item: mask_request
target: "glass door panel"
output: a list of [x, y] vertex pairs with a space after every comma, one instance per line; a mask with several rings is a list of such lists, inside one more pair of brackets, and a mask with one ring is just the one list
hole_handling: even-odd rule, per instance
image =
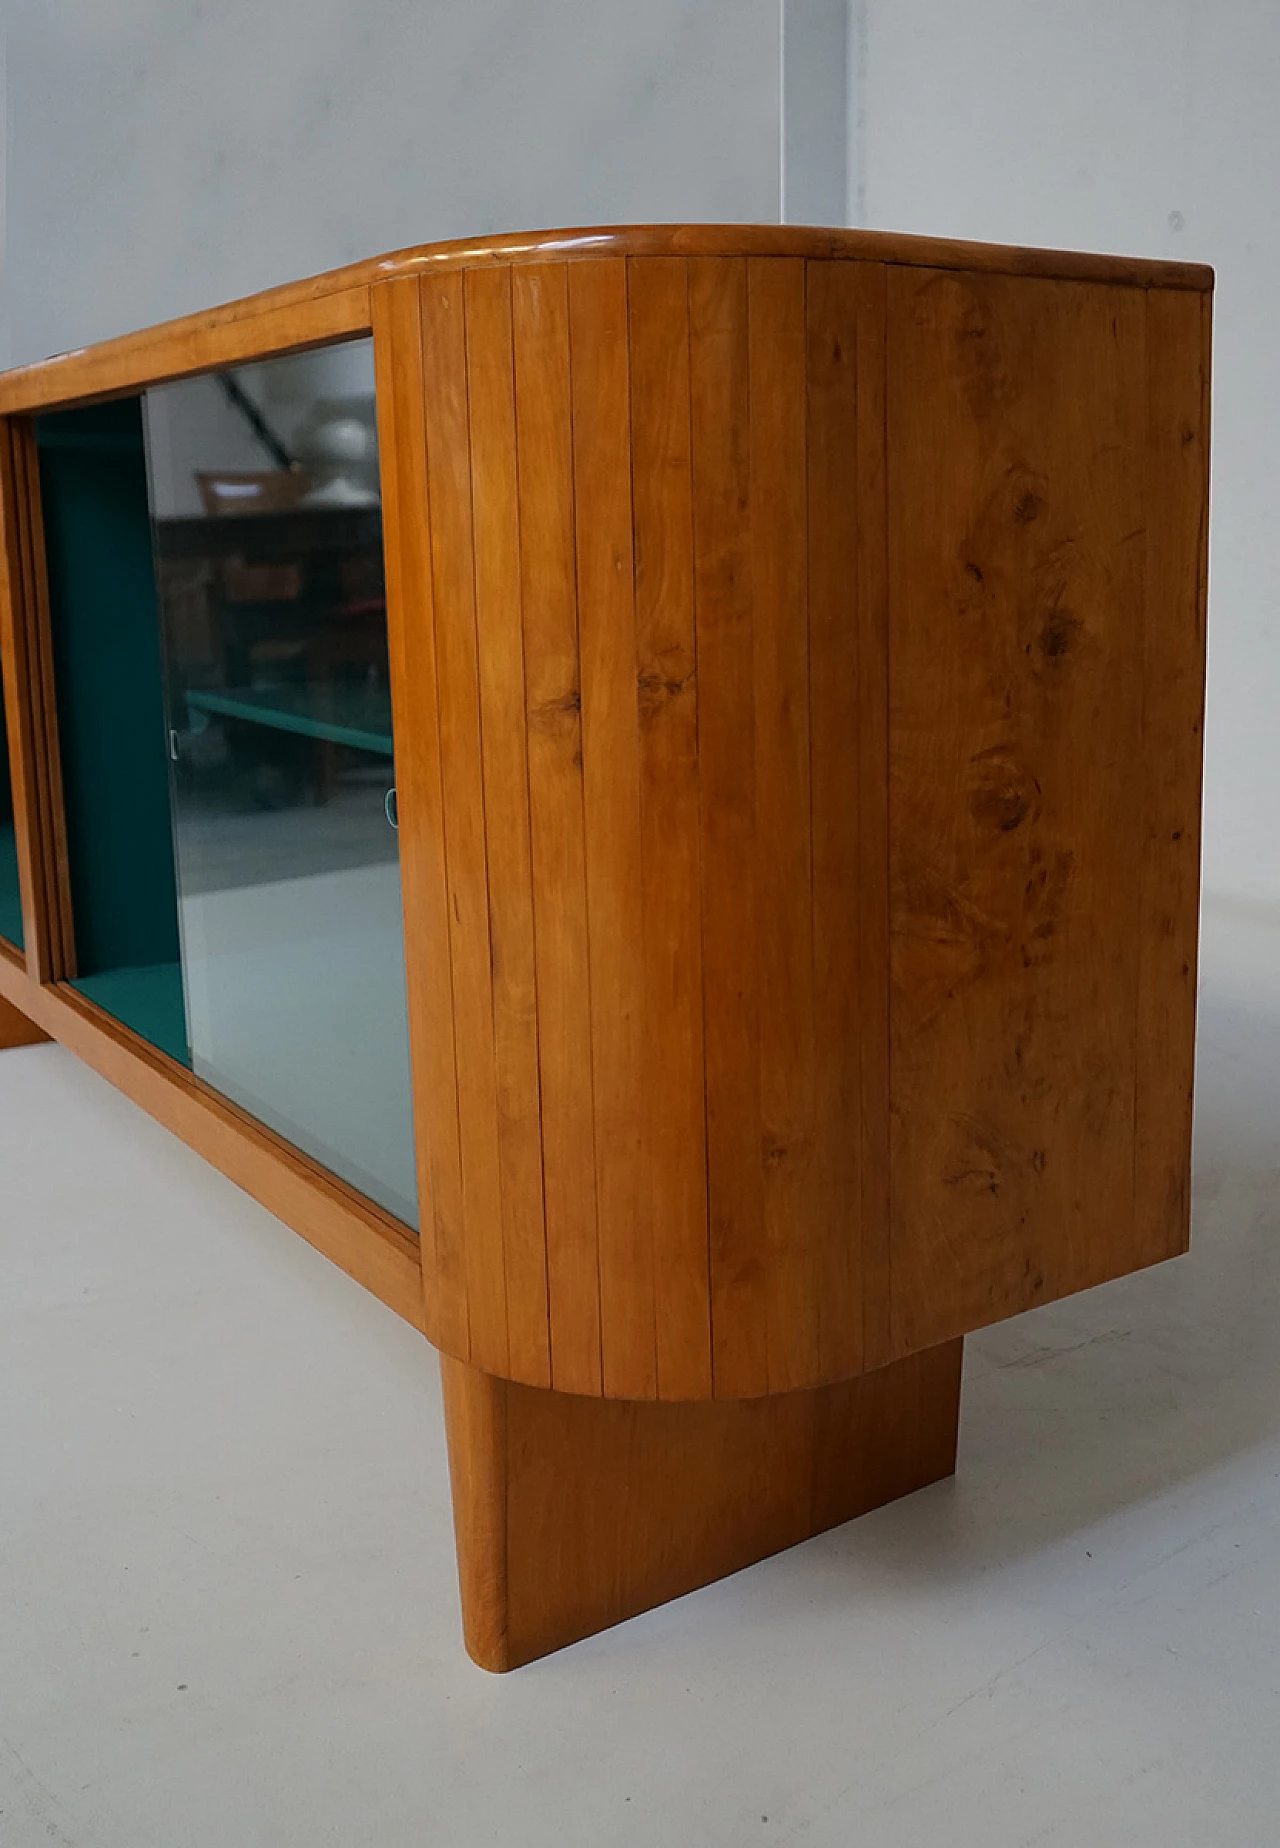
[[23, 947], [23, 933], [14, 814], [11, 786], [4, 698], [3, 672], [0, 668], [0, 938], [19, 950]]
[[417, 1218], [381, 523], [376, 454], [372, 342], [364, 340], [151, 389], [145, 405], [155, 564], [164, 636], [182, 967], [192, 1065], [202, 1078], [408, 1223]]

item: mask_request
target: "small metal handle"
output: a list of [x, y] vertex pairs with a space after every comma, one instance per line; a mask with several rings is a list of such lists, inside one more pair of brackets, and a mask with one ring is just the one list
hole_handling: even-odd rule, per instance
[[386, 793], [384, 800], [384, 813], [389, 824], [394, 830], [399, 830], [397, 789], [393, 785]]
[[170, 728], [168, 736], [169, 752], [170, 758], [173, 763], [178, 763], [180, 759], [180, 741], [178, 731], [174, 728]]

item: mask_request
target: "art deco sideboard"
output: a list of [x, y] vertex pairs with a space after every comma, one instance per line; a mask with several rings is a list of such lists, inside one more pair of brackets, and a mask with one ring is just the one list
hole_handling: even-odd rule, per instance
[[694, 227], [544, 233], [409, 250], [0, 376], [3, 555], [0, 631], [10, 797], [0, 810], [0, 1045], [60, 1039], [418, 1328], [441, 1351], [466, 1640], [484, 1666], [509, 1668], [951, 1472], [966, 1332], [1185, 1250], [1188, 1237], [1206, 578], [1210, 272], [1196, 267], [835, 231]]

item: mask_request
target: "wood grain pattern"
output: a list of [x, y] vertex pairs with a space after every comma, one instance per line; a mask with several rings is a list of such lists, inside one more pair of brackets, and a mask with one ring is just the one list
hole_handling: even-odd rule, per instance
[[600, 1299], [583, 768], [582, 705], [574, 531], [573, 448], [568, 281], [565, 265], [511, 272], [521, 523], [521, 573], [526, 679], [529, 789], [534, 909], [552, 1384], [562, 1391], [597, 1393], [601, 1390]]
[[[1200, 395], [1199, 299], [1120, 287], [772, 256], [609, 260], [472, 272], [492, 325], [470, 368], [495, 407], [469, 430], [471, 503], [494, 521], [476, 658], [507, 660], [494, 788], [513, 792], [486, 861], [489, 913], [518, 920], [521, 1006], [536, 1014], [543, 1187], [530, 1161], [501, 1200], [529, 1243], [525, 1282], [494, 1246], [470, 1287], [542, 1313], [535, 1252], [543, 1224], [553, 1387], [626, 1398], [762, 1395], [846, 1377], [1177, 1248], [1175, 1182], [1184, 1172], [1196, 836], [1172, 871], [1158, 838], [1196, 798], [1203, 451], [1198, 410], [1184, 458], [1152, 433], [1166, 394]], [[472, 741], [467, 775], [445, 792], [444, 836], [470, 839], [479, 923], [454, 944], [455, 976], [498, 1011], [503, 957], [480, 953], [479, 883], [486, 798]], [[520, 752], [505, 742], [519, 685], [511, 611], [523, 621], [530, 857], [525, 873]], [[1180, 597], [1181, 639], [1155, 637], [1143, 605]], [[467, 1250], [494, 1236], [494, 1195], [463, 1217]], [[459, 486], [455, 541], [444, 524], [434, 544], [477, 557]], [[428, 419], [447, 449], [469, 435], [443, 401]], [[468, 379], [455, 330], [446, 387], [459, 405]], [[504, 367], [510, 289], [516, 471]], [[1167, 354], [1147, 391], [1148, 313]], [[1161, 566], [1148, 574], [1147, 518], [1161, 524]], [[529, 1036], [517, 1106], [533, 1114]], [[469, 654], [459, 683], [470, 714], [477, 670]], [[535, 1352], [505, 1374], [545, 1381]], [[1168, 936], [1165, 957], [1138, 948], [1153, 929]], [[471, 611], [462, 568], [449, 607]], [[478, 1025], [465, 1056], [492, 1060]], [[1156, 754], [1139, 764], [1144, 722]]]
[[66, 985], [38, 985], [9, 955], [0, 955], [0, 998], [72, 1052], [414, 1327], [423, 1328], [422, 1292], [417, 1241], [401, 1224], [152, 1047]]
[[210, 370], [224, 368], [367, 333], [371, 324], [369, 286], [357, 265], [351, 272], [339, 272], [275, 290], [43, 361], [0, 375], [0, 414], [68, 406], [120, 395], [151, 385]]
[[422, 1242], [65, 986], [73, 955], [35, 460], [29, 423], [4, 425], [0, 620], [31, 969], [0, 949], [0, 1044], [44, 1032], [60, 1038], [442, 1347], [467, 1647], [489, 1667], [513, 1666], [948, 1472], [954, 1461], [962, 1333], [1182, 1249], [1187, 1241], [1204, 674], [1210, 280], [1203, 269], [791, 227], [648, 227], [496, 239], [405, 252], [0, 379], [0, 412], [88, 397], [374, 327], [408, 985], [423, 1226]]
[[703, 1057], [697, 671], [694, 588], [689, 356], [688, 265], [682, 258], [656, 258], [628, 264], [636, 651], [639, 716], [638, 766], [643, 892], [645, 1087], [651, 1195], [658, 1397], [707, 1398], [712, 1392], [704, 1067]]
[[[472, 272], [459, 309], [447, 278], [424, 284], [428, 363], [425, 445], [442, 456], [428, 496], [438, 660], [459, 649], [455, 697], [439, 706], [445, 858], [464, 857], [471, 899], [452, 891], [448, 956], [453, 972], [460, 1118], [492, 1122], [493, 1098], [463, 1095], [468, 1062], [492, 1082], [485, 1004], [525, 1032], [512, 1110], [540, 1118], [542, 1159], [463, 1199], [473, 1360], [476, 1313], [542, 1309], [534, 1251], [543, 1226], [552, 1386], [622, 1398], [752, 1396], [850, 1375], [863, 1365], [863, 1139], [884, 1168], [886, 928], [859, 930], [864, 895], [885, 912], [883, 575], [863, 569], [857, 470], [881, 471], [866, 504], [883, 514], [883, 274], [820, 264], [811, 317], [803, 262], [754, 257], [748, 262], [657, 259]], [[521, 1280], [494, 1241], [500, 1218], [527, 1234], [530, 1261]], [[542, 1356], [534, 1350], [486, 1370], [545, 1384]], [[469, 443], [470, 504], [448, 468]], [[859, 598], [877, 598], [865, 665]], [[502, 917], [514, 959], [483, 936]], [[507, 350], [508, 301], [515, 438], [513, 482]], [[860, 1042], [862, 1019], [881, 1029], [873, 1052]], [[523, 736], [515, 703], [522, 675], [528, 714]]]
[[920, 272], [889, 277], [888, 336], [892, 958], [892, 1309], [895, 1351], [920, 1347], [1117, 1273], [1127, 1265], [1132, 1208], [1139, 888], [1146, 428], [1145, 299], [1140, 291]]
[[470, 1351], [466, 1278], [463, 1255], [463, 1220], [451, 970], [431, 566], [421, 316], [418, 284], [408, 280], [377, 289], [372, 302], [384, 516], [389, 647], [400, 825], [399, 847], [405, 921], [406, 972], [423, 1254], [421, 1266], [426, 1330], [436, 1345], [466, 1357]]
[[1162, 291], [1147, 296], [1148, 401], [1146, 574], [1142, 669], [1143, 691], [1140, 804], [1142, 822], [1135, 1112], [1134, 1224], [1124, 1252], [1127, 1266], [1153, 1262], [1186, 1250], [1190, 1235], [1190, 1174], [1198, 935], [1202, 743], [1205, 679], [1207, 581], [1210, 299]]
[[[824, 1306], [820, 1263], [813, 1262], [818, 1228], [815, 1049], [817, 994], [814, 952], [810, 702], [811, 638], [808, 576], [805, 265], [799, 259], [753, 258], [747, 264], [752, 712], [754, 717], [754, 851], [758, 917], [754, 982], [758, 993], [759, 1145], [745, 1179], [760, 1189], [764, 1262], [755, 1280], [764, 1332], [764, 1380], [771, 1393], [811, 1383]], [[846, 1281], [836, 1312], [859, 1307]]]
[[755, 829], [756, 770], [750, 544], [750, 426], [747, 277], [746, 262], [697, 259], [689, 267], [691, 405], [697, 646], [705, 1068], [714, 1381], [717, 1395], [745, 1396], [767, 1379], [768, 1258], [760, 1179], [762, 1144]]
[[44, 872], [40, 854], [39, 758], [35, 742], [35, 702], [28, 652], [31, 586], [23, 536], [25, 474], [21, 471], [12, 423], [0, 425], [0, 675], [3, 685], [26, 960], [37, 979], [47, 975], [50, 961], [44, 899]]
[[872, 611], [864, 607], [860, 568], [862, 553], [878, 537], [862, 501], [861, 413], [863, 392], [874, 406], [879, 365], [859, 367], [865, 278], [861, 267], [812, 263], [808, 267], [806, 383], [808, 401], [809, 701], [810, 715], [812, 952], [814, 996], [814, 1213], [821, 1243], [815, 1239], [810, 1367], [829, 1378], [856, 1371], [862, 1363], [863, 1117], [862, 1061], [870, 1047], [869, 1030], [888, 980], [883, 941], [870, 929], [883, 889], [883, 868], [864, 878], [864, 808], [884, 780], [883, 756], [873, 760], [874, 740], [883, 748], [883, 729], [865, 725], [863, 703], [873, 713], [884, 692], [878, 675], [864, 692], [861, 653]]
[[770, 256], [849, 260], [1192, 291], [1210, 291], [1214, 274], [1207, 266], [1085, 253], [1007, 247], [893, 233], [767, 225], [652, 225], [572, 229], [460, 240], [397, 251], [245, 298], [0, 375], [0, 415], [79, 401], [367, 330], [372, 285], [480, 267], [572, 260], [579, 262], [635, 256]]
[[39, 857], [39, 875], [34, 891], [36, 922], [34, 969], [39, 980], [72, 979], [78, 972], [62, 779], [58, 713], [53, 664], [53, 634], [49, 596], [39, 463], [33, 422], [23, 419], [13, 430], [23, 560], [25, 652], [30, 698], [31, 747], [34, 754], [35, 832], [30, 851]]
[[[887, 322], [887, 272], [884, 266], [863, 265], [852, 280], [853, 303], [841, 306], [840, 321], [846, 323], [851, 307], [856, 317], [857, 367], [857, 580], [859, 886], [857, 927], [862, 975], [858, 994], [859, 1128], [861, 1237], [858, 1244], [863, 1314], [863, 1364], [869, 1368], [883, 1365], [891, 1354], [889, 929], [890, 906], [888, 614], [889, 610], [885, 361]], [[826, 518], [834, 528], [849, 522], [847, 499], [837, 500]], [[847, 408], [845, 434], [836, 438], [837, 454], [847, 439]], [[831, 282], [839, 282], [840, 271], [828, 264]], [[822, 523], [811, 516], [811, 533]], [[828, 927], [839, 928], [838, 915]]]
[[492, 970], [480, 714], [463, 278], [446, 276], [425, 280], [421, 290], [425, 415], [431, 535], [437, 705], [444, 814], [445, 867], [449, 912], [449, 959], [452, 972], [465, 1267], [472, 1362], [503, 1373], [510, 1365], [491, 976]]
[[626, 263], [619, 260], [574, 266], [569, 270], [576, 557], [582, 696], [582, 744], [602, 1370], [602, 1388], [609, 1397], [654, 1398], [658, 1391], [654, 1257], [644, 1053], [645, 975], [639, 725], [634, 582]]
[[550, 1345], [538, 1055], [538, 1019], [530, 829], [511, 286], [508, 270], [471, 271], [465, 278], [476, 606], [489, 906], [498, 1151], [511, 1372], [530, 1383], [550, 1385]]
[[495, 1672], [509, 1670], [720, 1577], [953, 1473], [955, 1461], [962, 1343], [957, 1341], [847, 1383], [749, 1401], [675, 1405], [596, 1400], [512, 1385], [443, 1356], [442, 1367], [466, 1646], [476, 1662]]
[[[424, 1212], [423, 1315], [448, 1353], [532, 1385], [622, 1398], [745, 1397], [828, 1382], [1180, 1247], [1184, 1209], [1203, 627], [1204, 381], [1202, 297], [1119, 286], [921, 269], [751, 249], [747, 253], [445, 267], [374, 288], [411, 1025]], [[45, 895], [46, 977], [63, 957], [51, 688], [40, 646], [38, 522], [28, 449], [9, 447], [9, 649], [26, 645], [34, 891]]]

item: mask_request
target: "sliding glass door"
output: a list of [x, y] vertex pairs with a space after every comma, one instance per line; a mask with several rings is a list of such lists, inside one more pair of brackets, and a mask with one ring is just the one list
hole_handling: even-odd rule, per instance
[[381, 522], [376, 454], [372, 343], [364, 340], [151, 389], [144, 405], [152, 534], [163, 643], [167, 736], [187, 1039], [194, 1072], [403, 1220], [417, 1223]]

